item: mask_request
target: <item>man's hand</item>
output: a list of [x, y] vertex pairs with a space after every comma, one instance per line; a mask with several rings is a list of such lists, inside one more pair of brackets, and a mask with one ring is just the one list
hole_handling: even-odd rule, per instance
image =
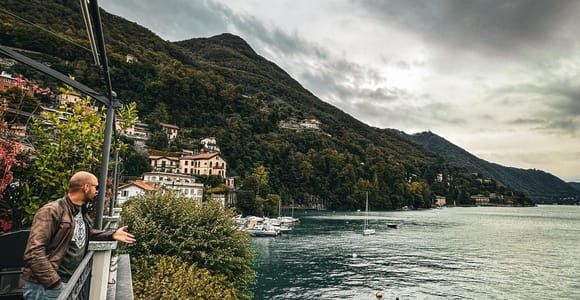
[[115, 239], [117, 241], [123, 242], [129, 244], [131, 244], [135, 242], [136, 241], [133, 235], [127, 232], [126, 230], [127, 226], [124, 226], [120, 228], [113, 234], [113, 239]]

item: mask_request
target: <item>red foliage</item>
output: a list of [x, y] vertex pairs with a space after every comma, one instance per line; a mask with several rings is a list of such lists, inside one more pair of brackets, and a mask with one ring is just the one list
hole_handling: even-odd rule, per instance
[[[19, 163], [17, 157], [20, 150], [20, 145], [17, 143], [8, 139], [6, 134], [8, 126], [4, 119], [4, 114], [6, 110], [6, 103], [0, 104], [0, 202], [3, 198], [3, 194], [13, 181], [13, 176], [12, 167]], [[12, 224], [9, 211], [4, 209], [0, 208], [0, 219], [0, 226], [4, 232], [10, 231]]]

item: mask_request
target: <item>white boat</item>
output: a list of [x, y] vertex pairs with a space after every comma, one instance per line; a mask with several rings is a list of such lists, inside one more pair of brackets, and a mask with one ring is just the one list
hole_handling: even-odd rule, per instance
[[376, 233], [374, 229], [370, 229], [368, 225], [368, 191], [366, 194], [366, 200], [365, 219], [363, 232], [363, 235], [373, 235]]

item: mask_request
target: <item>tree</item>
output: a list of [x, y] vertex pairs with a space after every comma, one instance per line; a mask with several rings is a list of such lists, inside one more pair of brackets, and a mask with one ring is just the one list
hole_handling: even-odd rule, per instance
[[256, 192], [257, 195], [263, 195], [259, 193], [261, 189], [264, 194], [264, 191], [268, 188], [269, 178], [269, 174], [268, 170], [262, 165], [258, 165], [253, 171], [248, 180], [253, 181], [255, 182], [257, 191]]
[[[22, 208], [26, 213], [23, 223], [29, 225], [35, 212], [46, 203], [64, 195], [70, 178], [76, 171], [83, 170], [98, 174], [102, 155], [102, 146], [104, 135], [105, 116], [98, 113], [97, 108], [91, 105], [91, 101], [86, 98], [67, 107], [63, 107], [61, 111], [46, 111], [41, 113], [41, 118], [32, 120], [30, 131], [32, 136], [33, 160], [22, 181]], [[115, 147], [122, 152], [127, 147], [120, 141]], [[130, 120], [125, 120], [125, 124], [131, 126]]]
[[148, 157], [132, 151], [127, 153], [123, 161], [123, 174], [127, 176], [141, 176], [143, 173], [151, 171], [151, 166], [149, 162]]

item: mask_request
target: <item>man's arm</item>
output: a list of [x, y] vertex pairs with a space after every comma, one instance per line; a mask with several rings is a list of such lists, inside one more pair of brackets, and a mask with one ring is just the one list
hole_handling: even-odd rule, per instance
[[43, 207], [35, 214], [32, 225], [31, 230], [24, 255], [24, 261], [26, 265], [30, 267], [36, 279], [46, 288], [53, 286], [60, 282], [60, 277], [50, 262], [47, 255], [46, 250], [50, 243], [54, 232], [55, 232], [54, 224], [55, 212], [49, 207]]
[[98, 230], [91, 228], [90, 231], [90, 240], [101, 241], [107, 241], [114, 240], [126, 243], [131, 244], [135, 242], [134, 236], [126, 231], [127, 226], [125, 226], [120, 228], [115, 231], [108, 231]]

